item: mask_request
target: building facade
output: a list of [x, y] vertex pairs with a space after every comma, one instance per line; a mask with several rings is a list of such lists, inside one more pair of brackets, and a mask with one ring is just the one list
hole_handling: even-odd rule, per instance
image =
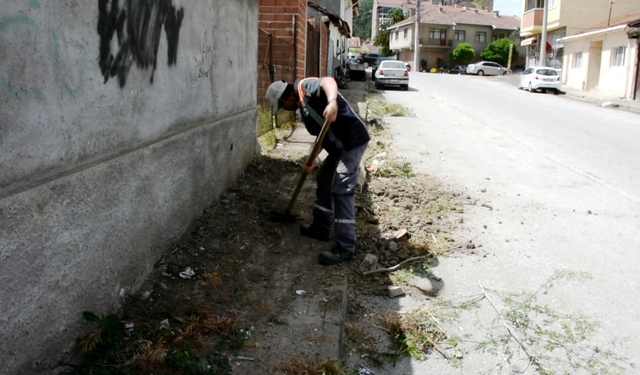
[[563, 84], [577, 90], [597, 91], [605, 95], [629, 99], [640, 100], [639, 73], [638, 64], [640, 60], [638, 44], [640, 35], [640, 12], [636, 12], [587, 29], [561, 40], [565, 50], [562, 75]]
[[[438, 67], [439, 63], [445, 62], [450, 63], [450, 53], [461, 43], [469, 43], [476, 52], [476, 55], [472, 62], [481, 60], [480, 55], [492, 41], [504, 38], [519, 42], [519, 31], [520, 19], [512, 16], [502, 16], [497, 12], [457, 6], [440, 6], [426, 3], [422, 7], [419, 43], [420, 59], [426, 59], [428, 68]], [[416, 18], [413, 16], [395, 25], [390, 26], [390, 49], [397, 53], [398, 59], [409, 63], [415, 69], [414, 65], [415, 42], [414, 38]], [[513, 61], [512, 65], [518, 65], [518, 61]]]
[[[563, 69], [564, 53], [564, 46], [560, 39], [570, 36], [593, 25], [605, 22], [640, 10], [640, 0], [618, 0], [614, 2], [609, 0], [583, 0], [579, 2], [562, 0], [548, 0], [547, 29], [547, 43], [544, 56], [546, 65], [558, 69]], [[520, 35], [523, 39], [521, 46], [526, 48], [526, 66], [529, 67], [540, 63], [541, 56], [539, 44], [541, 37], [544, 12], [544, 0], [523, 0], [523, 12]]]

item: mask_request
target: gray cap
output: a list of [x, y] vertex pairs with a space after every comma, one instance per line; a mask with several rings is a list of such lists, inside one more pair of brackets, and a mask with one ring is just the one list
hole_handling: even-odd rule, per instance
[[278, 112], [279, 108], [279, 100], [287, 87], [287, 83], [283, 80], [281, 81], [276, 81], [271, 84], [268, 88], [265, 97], [268, 99], [272, 106], [274, 114]]

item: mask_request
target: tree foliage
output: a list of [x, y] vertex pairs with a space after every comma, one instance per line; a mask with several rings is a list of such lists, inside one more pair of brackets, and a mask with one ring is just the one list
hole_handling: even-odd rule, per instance
[[[373, 41], [375, 46], [381, 47], [381, 54], [387, 56], [391, 55], [391, 51], [389, 47], [390, 39], [390, 30], [388, 30], [388, 25], [384, 24], [381, 28], [380, 31]], [[390, 25], [398, 23], [406, 19], [407, 18], [403, 10], [399, 8], [395, 8], [388, 12], [387, 16], [391, 20]]]
[[361, 38], [363, 41], [371, 39], [372, 15], [373, 0], [364, 0], [360, 2], [359, 15], [353, 19], [353, 36]]
[[475, 51], [469, 43], [461, 43], [453, 50], [452, 55], [453, 60], [460, 63], [465, 64], [472, 60], [475, 55]]
[[512, 61], [516, 61], [519, 56], [517, 49], [517, 45], [512, 41], [507, 38], [503, 38], [493, 42], [489, 44], [485, 50], [481, 53], [481, 57], [485, 60], [496, 62], [506, 67], [508, 63], [509, 51], [509, 46], [513, 44]]

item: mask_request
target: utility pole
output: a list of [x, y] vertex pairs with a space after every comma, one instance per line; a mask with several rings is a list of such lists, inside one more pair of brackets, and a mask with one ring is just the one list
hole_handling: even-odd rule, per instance
[[510, 44], [509, 47], [509, 53], [508, 60], [507, 69], [509, 73], [510, 74], [511, 74], [511, 70], [510, 67], [512, 62], [513, 50], [513, 44]]
[[546, 54], [547, 34], [548, 12], [548, 6], [549, 0], [541, 0], [544, 1], [543, 17], [543, 21], [541, 38], [539, 46], [540, 62], [539, 66], [545, 67], [547, 66], [546, 61]]
[[611, 15], [612, 11], [612, 7], [615, 0], [611, 0], [610, 3], [610, 8], [609, 12], [608, 21], [607, 27], [611, 26], [610, 25]]
[[417, 0], [416, 9], [416, 19], [414, 41], [414, 71], [420, 72], [420, 14], [421, 0]]

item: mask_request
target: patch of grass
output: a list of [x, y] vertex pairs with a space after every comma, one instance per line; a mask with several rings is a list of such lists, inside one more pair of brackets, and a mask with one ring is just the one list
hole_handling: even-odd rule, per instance
[[[608, 346], [594, 345], [589, 342], [597, 332], [598, 322], [580, 313], [561, 313], [549, 306], [538, 303], [538, 295], [545, 294], [560, 281], [588, 279], [588, 274], [565, 271], [557, 271], [535, 292], [504, 292], [481, 286], [481, 293], [455, 301], [435, 301], [429, 306], [419, 310], [399, 315], [389, 314], [382, 318], [383, 325], [396, 346], [399, 354], [409, 355], [420, 360], [434, 350], [447, 359], [454, 367], [460, 365], [463, 351], [457, 347], [461, 344], [474, 344], [467, 351], [471, 350], [490, 354], [497, 358], [495, 373], [504, 373], [519, 352], [527, 356], [530, 365], [543, 375], [579, 373], [598, 374], [621, 374], [625, 372], [625, 360], [615, 354], [622, 340], [615, 340]], [[488, 305], [495, 312], [495, 318], [482, 339], [472, 341], [472, 336], [458, 337], [448, 335], [441, 323], [449, 323], [457, 320], [462, 312], [476, 310]]]
[[[222, 355], [222, 350], [236, 350], [244, 345], [247, 333], [233, 327], [234, 318], [211, 314], [209, 306], [201, 301], [191, 306], [192, 313], [186, 317], [174, 317], [180, 328], [169, 329], [166, 322], [129, 322], [124, 325], [116, 314], [100, 317], [90, 312], [84, 312], [84, 319], [98, 325], [96, 332], [82, 336], [78, 341], [78, 349], [83, 358], [82, 363], [74, 369], [74, 374], [122, 375], [137, 374], [188, 374], [199, 375], [203, 374], [224, 375], [230, 374], [231, 368], [226, 357]], [[208, 365], [204, 366], [197, 349], [204, 346], [202, 334], [216, 334], [219, 339], [217, 347], [206, 359]]]
[[402, 104], [387, 102], [382, 96], [371, 96], [367, 98], [367, 108], [373, 116], [378, 117], [384, 117], [388, 116], [393, 117], [415, 117], [414, 113], [409, 109], [401, 105]]

